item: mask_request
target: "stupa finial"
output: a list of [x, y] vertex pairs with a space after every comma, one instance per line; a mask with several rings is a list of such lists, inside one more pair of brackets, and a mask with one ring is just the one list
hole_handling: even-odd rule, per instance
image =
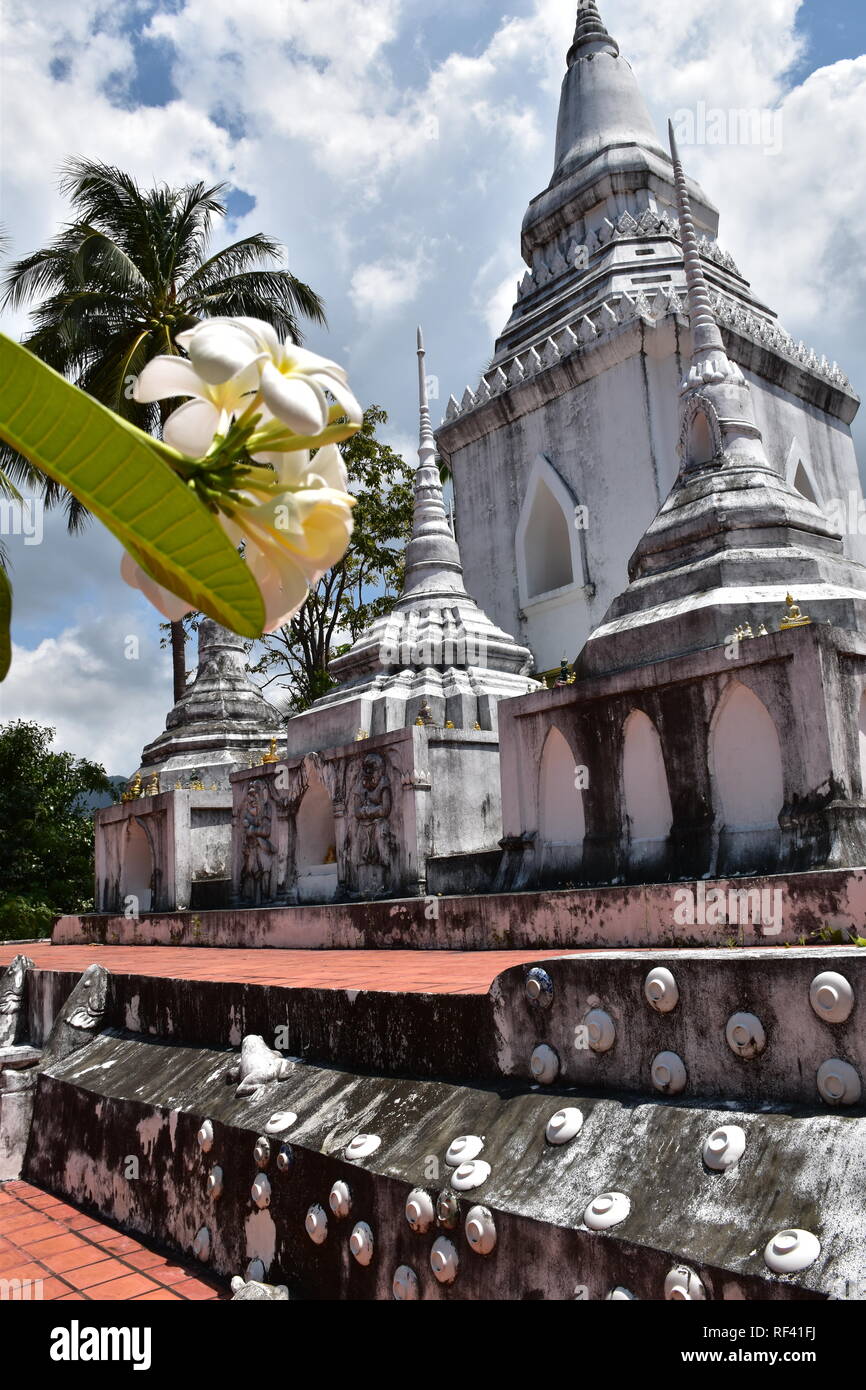
[[725, 358], [725, 349], [719, 326], [712, 308], [709, 288], [702, 266], [697, 235], [685, 176], [677, 145], [673, 124], [670, 120], [668, 125], [681, 234], [693, 344], [692, 362], [703, 363], [709, 355]]
[[567, 58], [568, 65], [587, 52], [607, 50], [614, 56], [619, 56], [619, 46], [606, 29], [594, 0], [579, 0], [575, 33], [573, 42]]
[[413, 535], [407, 547], [403, 595], [422, 587], [437, 589], [444, 585], [448, 589], [464, 592], [459, 552], [448, 521], [438, 463], [438, 454], [430, 417], [425, 349], [421, 327], [417, 331], [417, 344], [419, 387], [419, 435], [418, 464], [414, 485], [415, 494]]

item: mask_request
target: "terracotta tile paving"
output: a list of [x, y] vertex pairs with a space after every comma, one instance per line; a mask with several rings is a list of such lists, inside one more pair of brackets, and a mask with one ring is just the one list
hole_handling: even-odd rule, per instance
[[26, 945], [0, 944], [0, 969], [23, 949], [41, 970], [83, 971], [92, 962], [102, 963], [113, 973], [214, 981], [231, 981], [325, 989], [364, 989], [373, 991], [466, 994], [486, 993], [497, 974], [513, 966], [562, 955], [583, 954], [577, 950], [440, 951], [436, 950], [325, 950], [241, 948]]
[[159, 1253], [111, 1226], [86, 1217], [83, 1230], [79, 1224], [82, 1216], [74, 1207], [23, 1181], [0, 1183], [0, 1213], [7, 1223], [0, 1237], [0, 1300], [5, 1296], [9, 1280], [27, 1280], [34, 1284], [31, 1296], [36, 1297], [40, 1280], [42, 1299], [95, 1301], [142, 1300], [212, 1301], [229, 1299], [227, 1282], [202, 1275], [201, 1266], [179, 1262], [177, 1257]]

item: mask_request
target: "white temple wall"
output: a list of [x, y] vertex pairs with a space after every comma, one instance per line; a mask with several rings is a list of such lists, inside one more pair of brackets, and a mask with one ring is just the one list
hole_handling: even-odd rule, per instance
[[[689, 334], [669, 320], [657, 329], [642, 327], [644, 348], [631, 352], [624, 335], [594, 350], [610, 365], [586, 381], [576, 380], [577, 367], [552, 400], [540, 376], [511, 389], [479, 411], [459, 418], [439, 432], [454, 475], [457, 537], [461, 547], [468, 591], [496, 622], [532, 647], [539, 671], [554, 670], [564, 655], [572, 661], [616, 595], [626, 587], [628, 559], [674, 482], [678, 469], [680, 354], [689, 351]], [[747, 371], [757, 414], [771, 461], [784, 475], [796, 439], [824, 502], [836, 496], [848, 505], [849, 493], [862, 498], [851, 431], [843, 421], [792, 394], [798, 370], [764, 354], [779, 383]], [[540, 455], [549, 462], [579, 513], [586, 570], [569, 586], [529, 598], [519, 576], [527, 568], [521, 552], [521, 517]], [[854, 533], [845, 536], [846, 553], [866, 561], [866, 536], [858, 535], [855, 516]]]

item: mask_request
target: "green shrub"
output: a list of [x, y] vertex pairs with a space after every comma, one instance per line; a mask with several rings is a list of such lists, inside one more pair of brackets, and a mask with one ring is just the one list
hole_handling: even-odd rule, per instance
[[0, 941], [30, 940], [50, 936], [53, 922], [57, 915], [45, 903], [34, 903], [22, 897], [8, 897], [0, 901]]

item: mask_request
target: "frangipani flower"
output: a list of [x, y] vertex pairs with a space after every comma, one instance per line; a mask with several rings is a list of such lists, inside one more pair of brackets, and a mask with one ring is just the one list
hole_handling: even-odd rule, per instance
[[236, 374], [219, 383], [211, 383], [199, 374], [191, 361], [178, 356], [161, 356], [149, 361], [135, 382], [134, 399], [143, 403], [189, 395], [194, 398], [171, 413], [165, 423], [163, 430], [164, 441], [179, 452], [194, 458], [200, 458], [207, 454], [216, 434], [225, 434], [232, 415], [243, 409], [251, 395], [255, 394], [258, 384], [258, 372], [254, 364], [246, 362]]
[[350, 389], [345, 371], [335, 363], [297, 346], [289, 337], [282, 343], [272, 327], [262, 320], [241, 317], [206, 320], [187, 332], [178, 335], [178, 342], [188, 352], [191, 364], [202, 381], [216, 385], [228, 382], [253, 363], [258, 367], [261, 395], [268, 412], [302, 437], [319, 434], [328, 424], [329, 408], [325, 390], [332, 395], [352, 423], [360, 425], [363, 419], [361, 407]]
[[[219, 512], [218, 520], [234, 544], [244, 544], [244, 556], [261, 591], [265, 607], [264, 631], [271, 632], [285, 624], [302, 605], [310, 587], [345, 554], [352, 534], [352, 510], [357, 500], [347, 493], [347, 472], [338, 448], [332, 444], [319, 450], [311, 461], [309, 451], [258, 456], [257, 462], [271, 465], [276, 489], [253, 485], [240, 491], [241, 503], [234, 505], [230, 513]], [[123, 556], [120, 574], [131, 587], [140, 589], [159, 612], [173, 622], [194, 609], [151, 578], [128, 553]]]
[[348, 494], [345, 465], [337, 447], [332, 445], [319, 449], [312, 461], [308, 452], [257, 456], [257, 462], [269, 463], [284, 491], [266, 492], [253, 485], [240, 494], [248, 505], [238, 505], [229, 517], [219, 517], [231, 539], [244, 542], [244, 555], [263, 595], [266, 613], [264, 630], [270, 633], [286, 623], [302, 604], [310, 587], [345, 554], [352, 534], [352, 510], [356, 500]]
[[[303, 603], [311, 586], [345, 554], [351, 537], [354, 498], [348, 493], [346, 467], [334, 442], [323, 443], [312, 458], [305, 442], [346, 438], [364, 421], [362, 411], [340, 366], [279, 338], [269, 325], [257, 319], [209, 319], [177, 338], [190, 357], [164, 356], [151, 360], [137, 380], [134, 395], [141, 403], [184, 396], [193, 398], [170, 414], [163, 432], [171, 466], [193, 486], [235, 544], [244, 546], [244, 556], [263, 595], [266, 632], [284, 625]], [[128, 553], [122, 563], [122, 577], [133, 587], [139, 588], [163, 615], [174, 622], [192, 609], [151, 577]], [[346, 414], [350, 426], [331, 424], [332, 414]], [[325, 394], [326, 389], [338, 403], [332, 409]]]

